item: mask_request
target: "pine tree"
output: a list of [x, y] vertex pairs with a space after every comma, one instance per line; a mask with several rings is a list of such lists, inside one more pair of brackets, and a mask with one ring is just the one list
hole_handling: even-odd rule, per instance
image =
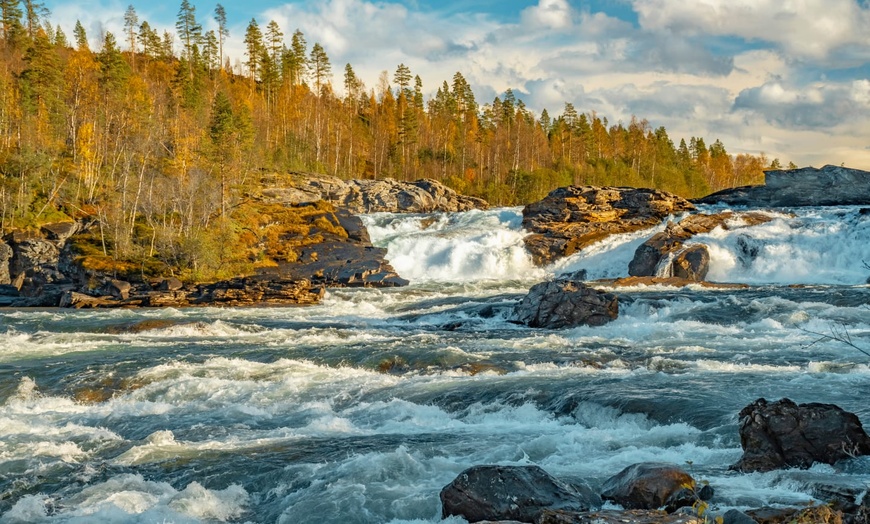
[[217, 35], [218, 39], [218, 55], [219, 68], [223, 69], [223, 56], [224, 58], [223, 47], [224, 43], [229, 35], [229, 31], [227, 25], [227, 17], [225, 9], [221, 4], [216, 4], [214, 19], [218, 24], [218, 31]]
[[247, 65], [251, 81], [257, 80], [264, 50], [262, 33], [256, 20], [252, 18], [246, 30], [244, 41], [246, 48], [246, 54], [248, 57]]
[[[202, 26], [197, 23], [195, 15], [195, 7], [187, 0], [182, 0], [176, 23], [176, 28], [180, 39], [182, 43], [182, 57], [187, 59], [189, 68], [192, 68], [194, 49], [200, 42], [202, 35]], [[189, 71], [192, 76], [192, 69]]]
[[126, 32], [127, 40], [131, 54], [131, 59], [135, 62], [137, 27], [139, 23], [138, 16], [133, 5], [132, 4], [128, 6], [124, 16], [124, 25]]
[[22, 11], [18, 0], [0, 0], [0, 26], [2, 26], [2, 35], [6, 45], [11, 46], [16, 46], [24, 33], [24, 29], [21, 23]]
[[322, 95], [324, 89], [328, 87], [329, 81], [331, 74], [331, 65], [328, 57], [324, 49], [319, 43], [315, 43], [313, 47], [309, 58], [310, 70], [310, 74], [315, 87], [315, 92]]
[[75, 25], [73, 34], [76, 42], [76, 46], [79, 51], [90, 51], [87, 35], [83, 26], [79, 20], [77, 20]]

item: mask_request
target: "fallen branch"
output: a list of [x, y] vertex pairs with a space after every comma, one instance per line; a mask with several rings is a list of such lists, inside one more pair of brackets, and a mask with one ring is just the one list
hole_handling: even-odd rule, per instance
[[806, 333], [818, 336], [820, 338], [803, 347], [808, 348], [818, 343], [831, 340], [842, 343], [870, 357], [870, 352], [857, 346], [853, 341], [844, 323], [832, 325], [830, 329], [830, 334], [821, 333], [802, 328], [798, 328], [802, 331]]

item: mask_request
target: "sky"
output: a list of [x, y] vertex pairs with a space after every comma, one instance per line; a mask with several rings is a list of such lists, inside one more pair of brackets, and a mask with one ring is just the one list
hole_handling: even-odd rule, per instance
[[[546, 108], [552, 117], [561, 113], [567, 101], [584, 113], [595, 112], [612, 123], [645, 117], [653, 127], [665, 126], [674, 142], [694, 136], [721, 140], [730, 153], [762, 154], [801, 166], [834, 164], [870, 170], [870, 0], [472, 0], [301, 0], [292, 2], [223, 0], [231, 28], [226, 48], [233, 64], [244, 60], [243, 36], [248, 22], [255, 17], [262, 28], [272, 19], [283, 29], [287, 43], [295, 29], [303, 31], [310, 46], [319, 41], [332, 61], [336, 91], [341, 91], [343, 65], [350, 63], [369, 89], [377, 86], [380, 73], [386, 69], [391, 80], [398, 64], [405, 64], [420, 78], [429, 97], [458, 71], [470, 82], [479, 103], [490, 102], [510, 88], [536, 114]], [[81, 20], [96, 46], [96, 38], [104, 29], [122, 35], [124, 10], [132, 3], [141, 19], [162, 30], [173, 30], [180, 3], [105, 0], [45, 1], [54, 23], [59, 23], [70, 36], [76, 20]], [[214, 2], [192, 1], [204, 29], [214, 29]]]

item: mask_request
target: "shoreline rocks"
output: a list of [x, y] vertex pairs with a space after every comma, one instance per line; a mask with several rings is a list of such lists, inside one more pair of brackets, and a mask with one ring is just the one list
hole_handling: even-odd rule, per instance
[[739, 415], [739, 428], [741, 444], [745, 454], [730, 468], [741, 472], [766, 471], [788, 467], [808, 468], [817, 462], [832, 464], [840, 460], [861, 455], [870, 455], [870, 439], [857, 416], [831, 404], [812, 403], [799, 405], [788, 399], [771, 402], [761, 398], [742, 409]]
[[714, 193], [692, 201], [698, 204], [714, 204], [721, 203], [738, 206], [757, 207], [790, 207], [813, 206], [860, 205], [870, 204], [870, 172], [838, 166], [826, 165], [819, 169], [811, 167], [795, 169], [765, 171], [765, 184], [728, 189]]
[[147, 280], [139, 275], [119, 277], [107, 271], [88, 269], [87, 258], [71, 247], [79, 234], [88, 235], [88, 225], [74, 222], [45, 225], [40, 233], [16, 231], [6, 235], [0, 245], [0, 307], [61, 307], [84, 308], [151, 307], [289, 305], [306, 305], [318, 303], [327, 287], [392, 287], [408, 285], [408, 281], [400, 277], [386, 259], [386, 250], [372, 245], [367, 231], [361, 220], [347, 211], [315, 206], [303, 207], [309, 211], [297, 214], [306, 221], [303, 236], [300, 227], [289, 227], [272, 240], [262, 242], [262, 256], [276, 258], [273, 265], [259, 268], [254, 273], [211, 283], [184, 284], [175, 277]]
[[524, 242], [536, 265], [543, 266], [570, 255], [595, 242], [614, 234], [628, 233], [655, 226], [668, 216], [696, 209], [693, 204], [682, 198], [660, 190], [616, 187], [570, 186], [557, 189], [540, 201], [527, 205], [523, 210], [523, 227], [532, 233], [525, 237]]
[[[865, 524], [870, 518], [870, 496], [865, 485], [827, 487], [823, 484], [814, 496], [827, 501], [816, 505], [763, 507], [742, 510], [719, 510], [713, 487], [696, 481], [688, 472], [673, 463], [643, 462], [631, 465], [603, 481], [597, 493], [585, 484], [569, 483], [551, 476], [538, 466], [508, 466], [480, 465], [466, 469], [441, 491], [442, 517], [459, 516], [470, 522], [518, 522], [542, 524], [690, 524], [716, 521], [729, 524], [796, 522], [845, 522], [851, 524]], [[854, 456], [870, 438], [865, 434], [857, 417], [831, 404], [796, 404], [788, 399], [770, 403], [761, 398], [741, 410], [740, 435], [745, 450], [745, 430], [748, 424], [754, 428], [787, 429], [774, 444], [753, 430], [750, 440], [759, 444], [764, 453], [774, 452], [786, 457], [797, 457], [796, 461], [782, 460], [764, 463], [773, 466], [769, 469], [737, 470], [743, 472], [809, 466], [815, 461], [831, 462]], [[624, 509], [602, 509], [602, 501], [610, 501]], [[844, 451], [843, 442], [857, 446]], [[819, 454], [808, 460], [810, 448]]]
[[303, 204], [323, 200], [353, 213], [370, 213], [381, 212], [404, 213], [458, 212], [476, 209], [484, 210], [489, 208], [489, 204], [481, 199], [460, 194], [437, 181], [429, 179], [422, 179], [412, 182], [399, 181], [389, 178], [373, 180], [344, 180], [334, 177], [309, 174], [294, 174], [286, 186], [276, 181], [279, 186], [262, 190], [263, 196], [269, 201], [285, 204]]

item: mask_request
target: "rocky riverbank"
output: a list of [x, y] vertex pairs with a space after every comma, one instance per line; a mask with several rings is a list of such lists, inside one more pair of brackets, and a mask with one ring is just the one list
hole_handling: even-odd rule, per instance
[[328, 287], [391, 287], [408, 285], [385, 260], [386, 250], [372, 245], [367, 231], [359, 218], [344, 210], [337, 210], [328, 205], [281, 206], [276, 204], [266, 204], [258, 210], [268, 212], [269, 219], [257, 230], [249, 232], [258, 239], [251, 257], [268, 261], [255, 269], [253, 273], [215, 282], [183, 282], [170, 274], [155, 278], [129, 271], [122, 276], [118, 274], [119, 263], [114, 265], [92, 249], [96, 225], [91, 221], [46, 224], [40, 231], [13, 232], [4, 236], [0, 248], [0, 305], [18, 307], [65, 307], [88, 308], [127, 307], [180, 307], [202, 305], [244, 306], [249, 305], [306, 305], [318, 302]]
[[[681, 466], [667, 463], [645, 462], [631, 465], [614, 474], [594, 490], [586, 481], [555, 478], [536, 465], [515, 466], [479, 465], [465, 470], [441, 490], [442, 517], [459, 516], [470, 522], [518, 522], [540, 524], [698, 524], [712, 522], [727, 524], [770, 524], [786, 522], [867, 524], [870, 513], [870, 498], [865, 485], [839, 490], [835, 496], [819, 505], [806, 507], [768, 507], [739, 511], [735, 509], [726, 511], [718, 509], [715, 487], [695, 478]], [[832, 464], [870, 454], [870, 440], [857, 417], [829, 404], [796, 404], [787, 398], [773, 403], [759, 398], [740, 412], [740, 433], [744, 456], [732, 467], [741, 472], [764, 471], [788, 467], [808, 468], [816, 463]], [[621, 506], [623, 510], [601, 509], [605, 501]], [[819, 493], [825, 493], [825, 486], [819, 486]]]

